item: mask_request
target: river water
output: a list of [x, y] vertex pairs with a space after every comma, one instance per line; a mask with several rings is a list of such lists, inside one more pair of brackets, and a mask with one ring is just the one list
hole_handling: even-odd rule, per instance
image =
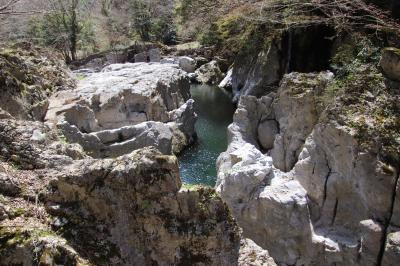
[[198, 184], [214, 186], [216, 181], [216, 161], [220, 153], [226, 150], [227, 146], [227, 127], [232, 121], [235, 108], [229, 95], [216, 86], [202, 85], [191, 85], [191, 91], [192, 97], [195, 101], [195, 110], [198, 116], [198, 119], [195, 127], [198, 137], [197, 143], [184, 151], [179, 158], [181, 177], [183, 182], [189, 184]]

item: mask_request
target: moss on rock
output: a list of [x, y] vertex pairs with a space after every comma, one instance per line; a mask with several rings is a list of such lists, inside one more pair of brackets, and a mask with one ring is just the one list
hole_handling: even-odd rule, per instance
[[75, 86], [75, 81], [73, 80], [60, 59], [55, 53], [47, 50], [34, 47], [28, 43], [21, 43], [8, 47], [0, 47], [0, 89], [2, 96], [0, 99], [0, 108], [6, 111], [17, 119], [41, 120], [46, 108], [45, 100], [54, 92], [66, 88], [71, 88]]
[[362, 150], [372, 152], [378, 155], [386, 162], [397, 165], [400, 163], [400, 116], [399, 93], [396, 91], [386, 86], [384, 77], [378, 67], [379, 60], [382, 50], [381, 50], [364, 37], [354, 39], [352, 44], [348, 43], [338, 49], [333, 61], [337, 69], [337, 74], [335, 80], [330, 84], [325, 92], [325, 98], [330, 99], [331, 105], [327, 108], [328, 117], [335, 119], [341, 124], [350, 128], [357, 139]]

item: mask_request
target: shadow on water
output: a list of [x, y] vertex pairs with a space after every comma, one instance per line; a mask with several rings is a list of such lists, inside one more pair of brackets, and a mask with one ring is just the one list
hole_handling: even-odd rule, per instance
[[191, 90], [192, 96], [195, 101], [195, 110], [198, 116], [196, 126], [196, 130], [198, 137], [197, 143], [192, 146], [183, 152], [179, 159], [180, 163], [180, 169], [182, 181], [189, 184], [201, 184], [214, 186], [216, 181], [216, 161], [220, 153], [226, 150], [227, 146], [227, 126], [232, 123], [232, 119], [235, 108], [229, 96], [216, 86], [202, 85], [192, 85]]

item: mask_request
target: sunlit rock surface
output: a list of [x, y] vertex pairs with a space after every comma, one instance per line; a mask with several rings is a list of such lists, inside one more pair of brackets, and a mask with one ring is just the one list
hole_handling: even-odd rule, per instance
[[276, 94], [271, 93], [258, 99], [251, 96], [242, 96], [232, 124], [227, 129], [230, 142], [228, 150], [219, 157], [217, 190], [233, 212], [246, 237], [250, 238], [263, 248], [267, 249], [278, 264], [287, 265], [371, 265], [382, 262], [386, 265], [394, 265], [398, 258], [395, 247], [398, 247], [397, 235], [398, 197], [395, 193], [398, 182], [399, 174], [395, 166], [381, 159], [377, 153], [364, 151], [352, 128], [338, 124], [333, 115], [322, 111], [323, 93], [334, 76], [329, 72], [322, 72], [318, 74], [306, 74], [292, 73], [285, 76]]
[[193, 109], [193, 103], [190, 99], [189, 82], [186, 74], [175, 65], [154, 63], [141, 63], [129, 64], [108, 65], [102, 72], [92, 74], [80, 81], [77, 89], [59, 92], [50, 98], [50, 104], [46, 119], [47, 123], [57, 125], [63, 132], [67, 140], [81, 144], [92, 156], [101, 157], [119, 156], [135, 149], [152, 145], [159, 148], [162, 152], [167, 154], [178, 153], [186, 146], [192, 142], [195, 134], [194, 125], [196, 118]]

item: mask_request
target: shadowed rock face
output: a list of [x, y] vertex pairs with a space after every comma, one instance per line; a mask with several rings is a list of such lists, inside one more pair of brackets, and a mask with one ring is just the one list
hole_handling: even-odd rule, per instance
[[50, 105], [46, 118], [47, 122], [55, 124], [61, 129], [68, 140], [81, 144], [92, 156], [99, 157], [117, 156], [128, 153], [135, 149], [152, 145], [157, 147], [165, 154], [179, 153], [184, 147], [192, 142], [195, 134], [194, 125], [196, 118], [193, 109], [193, 103], [190, 99], [189, 82], [184, 72], [174, 65], [153, 63], [109, 65], [100, 73], [95, 73], [80, 81], [76, 90], [62, 91], [50, 98]]
[[228, 150], [219, 157], [217, 190], [226, 201], [244, 232], [244, 236], [250, 238], [263, 248], [267, 249], [278, 264], [289, 265], [370, 265], [381, 263], [388, 265], [395, 265], [399, 258], [395, 250], [398, 245], [398, 194], [397, 194], [399, 174], [396, 166], [384, 161], [374, 152], [363, 150], [352, 129], [337, 122], [333, 113], [322, 112], [320, 104], [322, 95], [333, 76], [330, 72], [322, 72], [318, 74], [306, 74], [292, 73], [285, 76], [277, 92], [258, 98], [243, 95], [228, 131], [230, 142]]
[[334, 42], [335, 31], [331, 27], [320, 24], [318, 25], [310, 25], [306, 27], [292, 28], [282, 33], [279, 38], [270, 38], [262, 49], [252, 49], [253, 53], [244, 52], [237, 57], [232, 67], [232, 73], [228, 73], [228, 78], [231, 74], [230, 82], [234, 96], [234, 101], [238, 102], [241, 95], [248, 95], [260, 97], [276, 90], [284, 74], [294, 72], [307, 73], [317, 71], [322, 71], [330, 69], [330, 63], [332, 50]]

